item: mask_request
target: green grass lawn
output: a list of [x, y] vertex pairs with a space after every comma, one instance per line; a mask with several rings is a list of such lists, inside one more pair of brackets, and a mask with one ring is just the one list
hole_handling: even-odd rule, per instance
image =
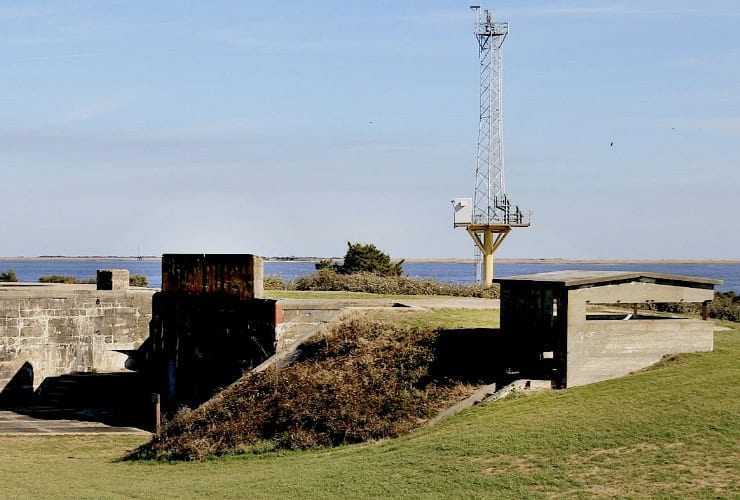
[[365, 312], [371, 318], [395, 323], [404, 326], [426, 327], [438, 329], [496, 328], [500, 327], [500, 309], [479, 309], [440, 308], [425, 310], [398, 308], [391, 310], [369, 310]]
[[198, 463], [134, 463], [116, 460], [143, 441], [140, 437], [110, 436], [61, 437], [0, 437], [0, 498], [159, 498], [390, 497], [478, 497], [493, 498], [618, 496], [644, 498], [740, 498], [740, 325], [734, 323], [732, 331], [717, 332], [715, 352], [679, 356], [672, 362], [620, 379], [560, 391], [515, 398], [475, 407], [434, 427], [427, 427], [402, 438], [384, 442], [326, 450], [229, 457]]

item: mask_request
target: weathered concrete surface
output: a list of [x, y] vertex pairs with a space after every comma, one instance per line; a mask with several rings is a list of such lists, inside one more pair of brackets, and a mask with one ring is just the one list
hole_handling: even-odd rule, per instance
[[561, 271], [503, 278], [498, 280], [502, 287], [501, 327], [505, 334], [512, 357], [523, 371], [551, 378], [560, 387], [570, 387], [622, 376], [655, 363], [666, 354], [712, 350], [714, 326], [712, 322], [673, 318], [643, 317], [624, 321], [619, 317], [604, 319], [592, 319], [587, 316], [587, 306], [597, 304], [635, 304], [649, 302], [663, 303], [708, 302], [714, 298], [714, 286], [722, 281], [655, 273], [615, 271]]
[[710, 322], [687, 319], [638, 319], [609, 321], [605, 320], [594, 320], [582, 322], [568, 337], [568, 360], [567, 385], [571, 387], [623, 376], [656, 363], [661, 360], [664, 354], [711, 351], [713, 347], [713, 330]]
[[125, 369], [127, 354], [118, 352], [137, 349], [149, 335], [149, 322], [151, 318], [151, 298], [154, 290], [132, 289], [126, 293], [99, 290], [93, 285], [61, 285], [2, 283], [0, 287], [0, 392], [6, 395], [13, 391], [33, 391], [46, 377], [79, 371], [113, 371]]

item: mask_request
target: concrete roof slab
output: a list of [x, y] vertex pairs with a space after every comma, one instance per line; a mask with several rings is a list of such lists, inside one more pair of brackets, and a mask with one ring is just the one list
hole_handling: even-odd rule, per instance
[[621, 283], [633, 281], [637, 282], [641, 281], [655, 283], [677, 284], [681, 286], [705, 288], [709, 285], [720, 285], [724, 281], [715, 279], [640, 271], [621, 271], [565, 270], [561, 271], [548, 272], [514, 276], [495, 279], [494, 281], [501, 284], [526, 282], [535, 283], [551, 283], [560, 285], [568, 288], [588, 285], [595, 286], [604, 286], [616, 283]]

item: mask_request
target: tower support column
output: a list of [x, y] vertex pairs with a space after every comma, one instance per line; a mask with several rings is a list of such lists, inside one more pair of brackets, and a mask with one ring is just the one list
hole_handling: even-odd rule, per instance
[[493, 232], [489, 230], [484, 232], [483, 257], [483, 282], [486, 287], [490, 287], [493, 283], [494, 271], [494, 265]]
[[489, 287], [493, 285], [494, 271], [494, 254], [508, 234], [511, 232], [512, 226], [505, 224], [471, 224], [467, 226], [467, 230], [473, 240], [480, 250], [483, 257], [482, 268], [482, 281], [485, 287]]

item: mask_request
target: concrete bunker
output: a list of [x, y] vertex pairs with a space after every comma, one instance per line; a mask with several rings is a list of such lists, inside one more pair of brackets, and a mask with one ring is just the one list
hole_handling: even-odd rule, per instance
[[250, 254], [165, 254], [162, 258], [162, 291], [153, 295], [150, 337], [137, 354], [136, 367], [147, 375], [153, 391], [162, 395], [162, 402], [167, 406], [183, 403], [192, 406], [206, 400], [219, 389], [231, 383], [275, 353], [276, 331], [282, 320], [282, 310], [275, 300], [263, 299], [263, 262], [261, 258]]
[[[657, 362], [665, 355], [675, 353], [709, 351], [713, 349], [713, 324], [706, 320], [706, 306], [714, 297], [714, 286], [723, 283], [719, 280], [645, 272], [611, 271], [580, 271], [576, 270], [532, 274], [496, 279], [501, 286], [501, 327], [510, 363], [522, 372], [537, 378], [551, 379], [556, 387], [571, 387], [623, 376]], [[652, 303], [702, 303], [702, 320], [678, 316], [664, 316], [638, 311], [637, 305]], [[598, 305], [615, 305], [631, 308], [631, 312], [602, 312], [591, 310]]]

